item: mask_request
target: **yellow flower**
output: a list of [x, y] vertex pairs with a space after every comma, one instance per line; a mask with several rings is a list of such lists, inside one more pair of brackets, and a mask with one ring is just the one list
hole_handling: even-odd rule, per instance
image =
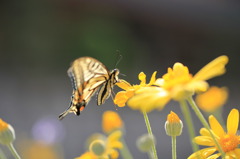
[[112, 111], [107, 111], [103, 113], [102, 122], [102, 126], [103, 130], [105, 133], [109, 133], [117, 129], [119, 129], [123, 127], [123, 122], [119, 115], [116, 112]]
[[129, 98], [130, 98], [134, 95], [135, 91], [139, 89], [140, 88], [144, 87], [148, 87], [152, 85], [156, 80], [156, 72], [157, 74], [156, 70], [152, 75], [152, 76], [149, 83], [147, 85], [146, 80], [146, 76], [143, 72], [139, 73], [138, 77], [140, 81], [141, 81], [139, 85], [132, 85], [126, 81], [124, 80], [119, 80], [119, 82], [115, 84], [124, 90], [126, 91], [121, 91], [116, 94], [114, 101], [114, 103], [120, 107], [126, 106], [125, 105]]
[[53, 159], [62, 159], [61, 155], [58, 154], [61, 152], [57, 151], [57, 148], [52, 145], [48, 144], [45, 144], [41, 142], [35, 141], [26, 141], [28, 140], [21, 142], [21, 149], [22, 155], [24, 159], [44, 159], [42, 158], [48, 159], [46, 158]]
[[208, 84], [205, 80], [221, 75], [225, 72], [225, 66], [228, 62], [228, 56], [220, 56], [212, 61], [201, 69], [194, 77], [189, 72], [188, 67], [187, 67], [180, 63], [175, 63], [173, 68], [168, 68], [168, 72], [152, 84], [159, 87], [142, 87], [135, 91], [135, 95], [128, 100], [128, 105], [134, 108], [143, 108], [147, 111], [152, 111], [147, 107], [155, 108], [157, 107], [161, 109], [172, 99], [178, 101], [183, 100], [191, 96], [196, 92], [202, 92], [208, 90]]
[[113, 132], [108, 136], [106, 140], [97, 139], [93, 141], [92, 142], [89, 147], [89, 151], [85, 152], [84, 154], [79, 157], [75, 158], [78, 159], [90, 159], [88, 158], [95, 159], [100, 159], [98, 158], [105, 159], [116, 159], [119, 157], [119, 153], [118, 153], [117, 149], [121, 149], [123, 146], [123, 144], [119, 141], [122, 135], [122, 132], [118, 130]]
[[228, 61], [228, 57], [226, 56], [220, 56], [205, 66], [194, 76], [192, 76], [189, 72], [188, 68], [182, 64], [180, 63], [175, 63], [173, 67], [168, 69], [168, 73], [164, 74], [162, 78], [157, 80], [156, 83], [157, 84], [167, 90], [172, 99], [179, 101], [188, 97], [194, 93], [200, 91], [206, 91], [208, 87], [206, 80], [221, 75], [226, 72], [225, 71], [225, 65], [226, 65]]
[[203, 111], [208, 112], [213, 112], [217, 109], [225, 104], [227, 100], [228, 96], [228, 92], [227, 88], [223, 87], [221, 88], [214, 86], [213, 86], [209, 88], [207, 92], [200, 94], [196, 96], [196, 102], [200, 109], [201, 108]]
[[[236, 109], [232, 109], [228, 116], [227, 121], [227, 132], [225, 132], [223, 128], [213, 115], [209, 116], [209, 121], [211, 129], [211, 130], [214, 134], [217, 141], [220, 145], [222, 149], [225, 153], [225, 158], [228, 159], [235, 159], [240, 158], [240, 148], [237, 147], [240, 145], [240, 136], [236, 134], [238, 129], [239, 123], [239, 111]], [[222, 154], [218, 153], [214, 153], [218, 150], [214, 142], [214, 141], [209, 132], [206, 128], [201, 128], [200, 131], [201, 136], [198, 136], [194, 138], [194, 142], [200, 145], [205, 146], [210, 146], [207, 148], [205, 148], [194, 153], [190, 156], [189, 155], [188, 159], [195, 159], [200, 156], [200, 159], [216, 159]]]

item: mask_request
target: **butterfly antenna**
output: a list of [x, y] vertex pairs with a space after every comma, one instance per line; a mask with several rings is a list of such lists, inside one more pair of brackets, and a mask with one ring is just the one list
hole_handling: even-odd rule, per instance
[[127, 77], [126, 76], [126, 75], [120, 72], [119, 75]]
[[117, 58], [116, 57], [115, 67], [115, 69], [121, 60], [122, 59], [122, 55], [121, 55], [119, 50], [116, 50]]

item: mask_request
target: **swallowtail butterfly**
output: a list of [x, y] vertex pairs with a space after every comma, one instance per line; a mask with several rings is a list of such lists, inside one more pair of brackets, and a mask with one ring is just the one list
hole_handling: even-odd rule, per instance
[[74, 61], [70, 67], [67, 72], [69, 77], [70, 77], [72, 84], [73, 90], [70, 103], [69, 108], [59, 115], [60, 120], [64, 118], [68, 113], [75, 113], [76, 115], [80, 115], [80, 112], [83, 111], [87, 104], [90, 100], [94, 93], [99, 89], [97, 97], [97, 105], [100, 105], [104, 103], [107, 98], [111, 95], [113, 87], [116, 82], [118, 82], [118, 78], [119, 70], [117, 69], [111, 70], [113, 71], [108, 71], [108, 70], [104, 64], [94, 58], [90, 57], [80, 57]]

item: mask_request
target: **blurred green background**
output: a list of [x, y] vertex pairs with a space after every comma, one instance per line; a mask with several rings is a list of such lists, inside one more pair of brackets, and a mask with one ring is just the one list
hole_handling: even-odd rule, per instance
[[[15, 129], [17, 138], [16, 147], [25, 158], [31, 158], [28, 151], [35, 153], [42, 154], [45, 159], [63, 158], [68, 159], [79, 156], [85, 151], [84, 144], [89, 135], [95, 132], [101, 132], [101, 114], [107, 110], [116, 110], [110, 98], [103, 106], [97, 107], [95, 95], [80, 117], [72, 115], [67, 116], [63, 121], [59, 122], [57, 118], [59, 114], [67, 108], [72, 91], [71, 84], [66, 72], [72, 61], [81, 56], [93, 56], [102, 62], [110, 69], [114, 69], [119, 51], [123, 58], [117, 66], [125, 76], [119, 76], [132, 83], [138, 83], [137, 75], [143, 70], [149, 78], [154, 71], [158, 71], [158, 78], [167, 71], [167, 67], [171, 67], [176, 62], [181, 62], [189, 67], [193, 74], [210, 61], [220, 55], [224, 54], [229, 56], [230, 62], [227, 66], [227, 72], [224, 76], [213, 79], [208, 82], [213, 85], [226, 86], [230, 89], [230, 98], [224, 109], [227, 114], [232, 107], [239, 108], [239, 71], [240, 65], [239, 61], [240, 43], [240, 2], [236, 0], [225, 1], [189, 0], [152, 0], [148, 1], [130, 0], [117, 0], [113, 1], [107, 0], [81, 0], [46, 0], [38, 1], [25, 0], [21, 1], [0, 1], [0, 117], [12, 125]], [[125, 123], [127, 143], [135, 158], [144, 159], [148, 156], [138, 151], [135, 145], [136, 138], [147, 132], [142, 115], [126, 107], [117, 109]], [[165, 136], [164, 123], [170, 110], [176, 111], [183, 120], [178, 104], [171, 102], [162, 112], [156, 111], [149, 114], [150, 121], [157, 139], [158, 154], [165, 158], [170, 158], [171, 138]], [[191, 153], [187, 130], [185, 128], [182, 136], [178, 138], [178, 158], [187, 158]], [[40, 140], [48, 145], [47, 149], [35, 144]], [[197, 131], [202, 126], [194, 115]], [[12, 155], [7, 153], [9, 159]], [[49, 158], [49, 153], [54, 153]], [[114, 88], [116, 93], [118, 88]]]

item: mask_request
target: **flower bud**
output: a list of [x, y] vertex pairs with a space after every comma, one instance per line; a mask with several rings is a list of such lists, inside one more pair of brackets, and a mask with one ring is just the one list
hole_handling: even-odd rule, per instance
[[0, 143], [4, 145], [8, 145], [12, 143], [15, 139], [15, 134], [14, 130], [12, 126], [5, 122], [1, 119], [0, 120]]
[[139, 150], [143, 152], [149, 152], [154, 144], [156, 143], [155, 138], [153, 135], [145, 134], [143, 135], [142, 136], [138, 138], [136, 143]]
[[97, 140], [93, 141], [90, 145], [89, 149], [91, 150], [89, 151], [96, 155], [99, 156], [103, 155], [106, 149], [106, 145], [104, 141], [102, 140]]
[[167, 135], [172, 136], [180, 136], [182, 132], [183, 124], [181, 120], [179, 119], [178, 115], [171, 111], [169, 115], [167, 117], [167, 121], [165, 123], [165, 130]]

